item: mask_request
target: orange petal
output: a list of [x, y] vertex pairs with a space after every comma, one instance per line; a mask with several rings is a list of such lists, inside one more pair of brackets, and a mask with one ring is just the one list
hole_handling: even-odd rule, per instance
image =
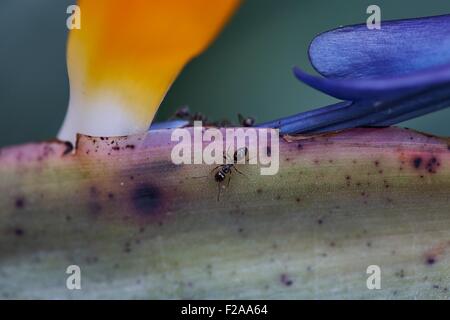
[[70, 96], [69, 109], [59, 135], [60, 139], [73, 140], [76, 133], [95, 135], [124, 135], [147, 130], [165, 94], [177, 75], [189, 60], [203, 51], [215, 37], [237, 6], [240, 0], [135, 0], [131, 1], [115, 0], [80, 0], [79, 4], [81, 11], [81, 29], [75, 29], [70, 32], [67, 56], [70, 85]]

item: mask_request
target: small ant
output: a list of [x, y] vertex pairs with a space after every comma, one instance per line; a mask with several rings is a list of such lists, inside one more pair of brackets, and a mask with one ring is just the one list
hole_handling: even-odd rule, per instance
[[221, 183], [228, 177], [227, 187], [228, 187], [231, 179], [231, 175], [233, 169], [238, 173], [245, 176], [246, 175], [236, 168], [236, 164], [240, 161], [244, 159], [247, 161], [248, 155], [248, 149], [246, 146], [235, 151], [233, 157], [233, 163], [230, 164], [226, 163], [227, 157], [224, 152], [224, 157], [225, 163], [214, 168], [213, 171], [219, 169], [214, 176], [215, 181], [218, 183], [218, 189], [217, 202], [220, 198], [220, 193]]
[[203, 114], [199, 112], [191, 113], [189, 106], [185, 105], [180, 108], [175, 112], [173, 116], [168, 119], [176, 119], [189, 121], [191, 125], [196, 121], [201, 121], [206, 125], [210, 124], [207, 117]]
[[244, 127], [253, 127], [255, 123], [255, 119], [251, 117], [245, 117], [241, 114], [239, 112], [238, 117], [240, 126], [241, 124]]
[[191, 115], [189, 106], [185, 105], [178, 109], [172, 117], [173, 118], [185, 120], [189, 119]]
[[[206, 125], [221, 127], [228, 127], [232, 125], [230, 121], [226, 120], [219, 121], [213, 122], [208, 122], [208, 118], [203, 114], [199, 112], [191, 113], [189, 106], [185, 105], [178, 109], [173, 116], [168, 119], [175, 119], [186, 120], [190, 122], [191, 124], [195, 121], [202, 121]], [[255, 119], [251, 117], [244, 117], [242, 114], [238, 113], [238, 117], [239, 125], [246, 127], [253, 127], [255, 123]]]
[[228, 177], [227, 187], [229, 186], [231, 178], [231, 174], [233, 173], [233, 170], [242, 175], [247, 176], [236, 168], [236, 164], [240, 161], [244, 159], [247, 161], [249, 152], [247, 147], [243, 147], [235, 151], [233, 157], [233, 163], [226, 163], [228, 158], [224, 151], [223, 160], [224, 158], [225, 163], [217, 166], [211, 170], [211, 172], [216, 171], [214, 175], [214, 180], [218, 183], [218, 188], [217, 201], [221, 200], [220, 199], [220, 191], [223, 183]]

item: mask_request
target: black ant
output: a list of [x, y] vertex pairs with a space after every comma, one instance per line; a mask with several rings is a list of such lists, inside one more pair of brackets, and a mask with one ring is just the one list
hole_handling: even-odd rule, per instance
[[[175, 113], [170, 119], [175, 119], [186, 120], [190, 122], [191, 124], [195, 121], [202, 121], [206, 125], [221, 127], [228, 127], [232, 125], [230, 121], [226, 120], [219, 121], [213, 122], [208, 122], [208, 118], [200, 112], [191, 113], [189, 106], [185, 105], [178, 109]], [[251, 117], [244, 117], [242, 114], [238, 113], [238, 121], [240, 126], [247, 127], [253, 127], [255, 123], [255, 119]]]
[[228, 178], [227, 187], [229, 186], [231, 178], [231, 174], [233, 173], [233, 170], [242, 175], [247, 176], [236, 168], [236, 164], [240, 161], [244, 159], [247, 161], [249, 152], [247, 147], [243, 147], [235, 151], [233, 157], [233, 163], [226, 163], [228, 158], [224, 151], [223, 158], [225, 162], [222, 164], [212, 169], [211, 172], [216, 171], [214, 175], [214, 179], [218, 185], [218, 190], [217, 201], [221, 200], [220, 199], [220, 193], [221, 187], [223, 182]]
[[206, 124], [208, 120], [206, 116], [199, 112], [191, 113], [189, 106], [185, 105], [187, 106], [183, 106], [176, 111], [174, 115], [170, 118], [168, 119], [174, 119], [185, 120], [190, 122], [191, 125], [195, 121], [201, 121]]
[[239, 124], [243, 126], [244, 127], [253, 127], [255, 123], [255, 119], [251, 117], [245, 117], [241, 114], [239, 112], [238, 116]]
[[231, 179], [231, 175], [233, 169], [238, 173], [245, 176], [246, 175], [236, 168], [236, 164], [240, 161], [244, 159], [247, 161], [248, 155], [248, 147], [244, 147], [239, 149], [234, 152], [233, 159], [233, 163], [226, 163], [228, 159], [224, 152], [224, 156], [223, 156], [225, 163], [214, 168], [213, 171], [218, 169], [214, 176], [215, 181], [218, 183], [218, 189], [217, 202], [220, 198], [220, 193], [221, 183], [223, 183], [228, 176], [227, 188], [228, 187]]
[[177, 109], [175, 113], [171, 118], [179, 119], [184, 120], [188, 120], [191, 116], [190, 110], [189, 106], [185, 105], [178, 109]]

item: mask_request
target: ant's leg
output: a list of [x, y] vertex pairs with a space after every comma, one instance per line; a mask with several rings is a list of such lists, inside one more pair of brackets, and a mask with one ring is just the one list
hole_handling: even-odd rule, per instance
[[231, 174], [228, 178], [227, 187], [228, 188], [230, 184], [231, 178]]
[[228, 155], [224, 150], [223, 157], [223, 165], [229, 164], [228, 163]]
[[243, 126], [245, 121], [245, 119], [243, 115], [239, 113], [238, 114], [238, 120], [240, 125]]
[[220, 197], [221, 185], [219, 181], [218, 185], [218, 189], [217, 200], [219, 203]]
[[240, 174], [248, 178], [248, 176], [239, 170], [234, 166], [233, 165], [234, 170]]
[[[224, 163], [224, 164], [228, 164], [228, 161], [230, 157], [229, 156], [229, 150], [231, 146], [231, 143], [228, 147], [227, 151], [228, 152], [224, 153], [224, 157], [223, 157], [225, 162]], [[234, 162], [229, 162], [231, 163], [235, 162], [233, 161]]]
[[211, 170], [209, 174], [210, 174], [218, 168], [221, 166], [219, 165], [217, 166]]

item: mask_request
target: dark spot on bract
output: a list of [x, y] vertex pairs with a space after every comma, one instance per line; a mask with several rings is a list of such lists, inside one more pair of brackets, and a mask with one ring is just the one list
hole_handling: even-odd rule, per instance
[[422, 158], [420, 157], [415, 157], [413, 160], [413, 164], [416, 169], [417, 169], [421, 166], [422, 160]]
[[16, 236], [23, 236], [24, 234], [24, 230], [20, 228], [16, 228], [14, 231], [14, 232]]
[[25, 207], [25, 199], [21, 197], [20, 197], [16, 199], [15, 204], [16, 208], [21, 209]]
[[133, 190], [131, 195], [131, 199], [136, 209], [142, 214], [151, 214], [157, 209], [161, 206], [162, 197], [161, 192], [158, 188], [150, 184], [142, 184], [137, 187]]
[[402, 269], [394, 274], [396, 275], [396, 276], [400, 278], [404, 278], [405, 277], [405, 273], [403, 269]]
[[125, 146], [127, 147], [125, 148], [129, 149], [133, 149], [136, 147], [133, 145], [129, 144]]
[[435, 264], [436, 262], [436, 258], [433, 256], [428, 256], [426, 259], [426, 264], [431, 265]]
[[280, 281], [283, 285], [287, 286], [291, 286], [293, 283], [293, 281], [289, 278], [287, 274], [281, 274], [280, 277]]
[[437, 159], [437, 158], [433, 156], [433, 157], [430, 158], [426, 165], [426, 170], [430, 173], [436, 173], [437, 168], [440, 166], [440, 163]]

